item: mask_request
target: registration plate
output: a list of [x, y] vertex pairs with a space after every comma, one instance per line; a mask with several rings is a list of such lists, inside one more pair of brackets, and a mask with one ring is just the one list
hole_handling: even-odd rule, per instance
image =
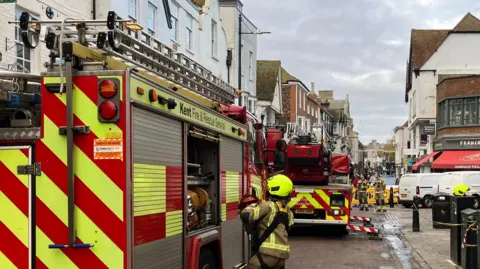
[[304, 209], [296, 209], [295, 212], [297, 214], [314, 214], [314, 210]]
[[407, 194], [401, 194], [401, 198], [406, 198], [407, 196]]

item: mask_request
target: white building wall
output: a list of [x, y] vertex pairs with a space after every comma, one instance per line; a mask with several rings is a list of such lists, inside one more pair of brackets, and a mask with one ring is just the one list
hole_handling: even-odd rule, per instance
[[242, 70], [241, 75], [241, 87], [239, 87], [238, 63], [239, 49], [240, 44], [239, 39], [239, 16], [242, 12], [243, 4], [239, 1], [231, 0], [233, 1], [222, 1], [220, 9], [220, 16], [224, 25], [227, 39], [227, 47], [232, 50], [232, 65], [230, 68], [230, 78], [231, 84], [247, 93], [242, 95], [243, 99], [242, 104], [243, 106], [248, 105], [244, 100], [251, 100], [252, 105], [256, 106], [257, 101], [256, 96], [256, 72], [257, 50], [257, 35], [255, 34], [258, 30], [256, 26], [247, 18], [247, 14], [243, 14], [242, 19], [242, 33], [252, 33], [250, 34], [243, 34], [241, 43], [243, 47], [241, 61]]
[[[205, 6], [201, 9], [188, 0], [169, 1], [171, 11], [174, 12], [174, 4], [179, 6], [177, 18], [177, 38], [172, 38], [172, 30], [168, 28], [166, 21], [162, 0], [136, 0], [137, 6], [136, 16], [129, 16], [135, 18], [140, 25], [144, 27], [143, 32], [148, 33], [149, 6], [149, 2], [156, 7], [154, 28], [152, 33], [154, 37], [167, 46], [173, 48], [176, 46], [177, 51], [192, 59], [206, 68], [218, 77], [226, 81], [228, 80], [226, 64], [227, 48], [226, 34], [223, 28], [219, 9], [218, 0], [205, 1], [210, 6]], [[108, 11], [112, 10], [118, 13], [122, 17], [126, 18], [129, 17], [128, 8], [128, 0], [97, 0], [97, 19], [106, 18]], [[212, 55], [212, 21], [217, 22], [217, 51], [217, 55]], [[188, 16], [192, 16], [192, 44], [191, 49], [187, 49], [187, 20]]]
[[480, 34], [476, 33], [451, 33], [439, 48], [425, 64], [422, 68], [422, 70], [454, 69], [458, 71], [476, 69], [480, 69], [480, 54], [476, 49], [480, 44]]
[[[15, 38], [15, 26], [7, 23], [15, 20], [15, 10], [28, 12], [37, 19], [42, 20], [49, 20], [46, 15], [46, 8], [51, 7], [54, 12], [54, 16], [53, 20], [59, 20], [67, 18], [91, 19], [92, 13], [92, 0], [79, 1], [57, 0], [18, 0], [17, 3], [0, 3], [0, 24], [2, 27], [0, 33], [0, 51], [2, 54], [2, 60], [0, 63], [0, 69], [5, 69], [9, 66], [17, 62], [17, 48], [20, 49], [23, 45], [16, 45]], [[42, 41], [35, 50], [30, 51], [31, 64], [30, 73], [38, 73], [45, 70], [42, 64], [48, 60], [49, 51], [45, 46], [43, 34], [40, 38]], [[46, 27], [43, 27], [42, 33], [45, 32]]]

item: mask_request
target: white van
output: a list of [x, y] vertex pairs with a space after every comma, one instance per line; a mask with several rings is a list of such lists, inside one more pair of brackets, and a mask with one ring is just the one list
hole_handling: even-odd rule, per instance
[[445, 193], [453, 195], [454, 187], [458, 184], [462, 183], [467, 185], [471, 190], [467, 193], [476, 197], [476, 202], [475, 200], [474, 208], [479, 208], [480, 204], [480, 171], [459, 171], [457, 172], [447, 172], [443, 173], [440, 179], [439, 183], [438, 192], [441, 193]]
[[404, 205], [406, 207], [412, 206], [413, 202], [413, 196], [419, 196], [422, 200], [422, 206], [427, 208], [431, 208], [433, 204], [433, 196], [437, 193], [438, 187], [439, 182], [441, 175], [440, 173], [420, 173], [416, 174], [406, 174], [401, 177], [399, 181], [399, 203]]

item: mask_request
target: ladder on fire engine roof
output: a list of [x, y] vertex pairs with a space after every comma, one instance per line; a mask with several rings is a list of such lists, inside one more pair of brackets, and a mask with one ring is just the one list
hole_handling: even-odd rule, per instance
[[[89, 62], [100, 62], [105, 64], [109, 70], [125, 70], [130, 69], [155, 82], [209, 108], [218, 108], [218, 104], [229, 105], [233, 103], [236, 95], [234, 87], [224, 81], [196, 62], [182, 54], [178, 53], [147, 33], [140, 31], [144, 28], [130, 20], [122, 19], [114, 12], [110, 11], [106, 20], [74, 20], [67, 19], [63, 21], [32, 21], [28, 12], [23, 12], [19, 21], [9, 22], [10, 23], [19, 24], [23, 43], [29, 48], [35, 48], [39, 43], [42, 24], [48, 25], [45, 36], [46, 47], [51, 50], [49, 67], [58, 66], [57, 59], [62, 63], [65, 45], [70, 45], [72, 51], [68, 52], [84, 63]], [[142, 36], [143, 40], [139, 40], [138, 36]], [[81, 68], [82, 64], [77, 66]]]

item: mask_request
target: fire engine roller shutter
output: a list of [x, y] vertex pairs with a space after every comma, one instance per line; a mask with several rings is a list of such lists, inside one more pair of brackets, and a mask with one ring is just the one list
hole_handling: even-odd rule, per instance
[[177, 121], [137, 107], [133, 107], [133, 190], [134, 196], [133, 200], [134, 222], [134, 268], [155, 268], [174, 269], [183, 268], [183, 227], [182, 202], [171, 203], [167, 205], [166, 201], [183, 201], [182, 181], [182, 123]]
[[[237, 141], [222, 135], [220, 144], [221, 154], [221, 160], [220, 158], [223, 181], [221, 185], [222, 189], [222, 196], [227, 196], [228, 200], [222, 197], [222, 210], [230, 209], [230, 207], [226, 207], [224, 204], [235, 206], [238, 202], [240, 197], [240, 188], [242, 184], [243, 149], [242, 142]], [[232, 214], [227, 210], [227, 214], [226, 221], [224, 220], [221, 225], [222, 229], [222, 244], [223, 268], [231, 268], [243, 260], [243, 229], [241, 221], [238, 217], [230, 217]], [[237, 176], [237, 186], [235, 189], [235, 173]]]

